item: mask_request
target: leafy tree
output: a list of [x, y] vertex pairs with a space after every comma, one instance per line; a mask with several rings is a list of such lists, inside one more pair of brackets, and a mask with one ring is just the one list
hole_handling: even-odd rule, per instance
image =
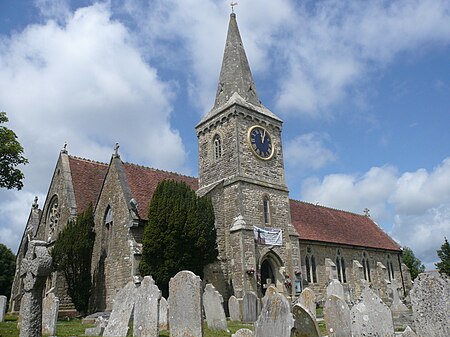
[[159, 183], [154, 194], [149, 208], [148, 223], [144, 231], [142, 256], [140, 267], [141, 275], [152, 275], [164, 296], [168, 296], [168, 284], [171, 277], [181, 270], [189, 270], [202, 277], [204, 267], [215, 260], [218, 254], [216, 240], [216, 230], [214, 224], [214, 213], [211, 199], [207, 197], [197, 197], [195, 193], [187, 184], [170, 180], [166, 180]]
[[425, 271], [425, 267], [420, 260], [416, 257], [415, 256], [411, 248], [407, 247], [403, 247], [403, 262], [409, 269], [411, 276], [412, 280], [413, 280], [421, 273]]
[[94, 224], [94, 219], [92, 205], [90, 205], [87, 210], [77, 216], [76, 221], [69, 221], [58, 237], [52, 250], [53, 268], [55, 271], [62, 272], [66, 280], [68, 287], [68, 292], [78, 312], [82, 314], [86, 313], [88, 309], [89, 300], [91, 289], [91, 260], [95, 238], [95, 234], [93, 230]]
[[[29, 163], [28, 161], [23, 155], [24, 150], [20, 143], [18, 142], [16, 134], [11, 130], [4, 126], [0, 126], [0, 188], [14, 189], [20, 190], [23, 186], [23, 181], [24, 175], [19, 169], [15, 168], [17, 165]], [[8, 119], [5, 112], [0, 112], [0, 124], [8, 122]]]
[[8, 248], [3, 244], [0, 243], [0, 295], [4, 295], [9, 298], [11, 291], [11, 287], [13, 282], [15, 270], [15, 265], [16, 257], [9, 248]]
[[437, 250], [437, 254], [441, 260], [442, 261], [435, 264], [439, 271], [439, 272], [447, 275], [450, 276], [450, 245], [446, 237], [445, 240], [444, 244], [441, 247], [441, 249]]

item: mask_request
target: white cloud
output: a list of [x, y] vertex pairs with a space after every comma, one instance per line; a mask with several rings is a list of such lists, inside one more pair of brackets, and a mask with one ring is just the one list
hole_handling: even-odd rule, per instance
[[391, 166], [374, 167], [362, 175], [335, 174], [326, 176], [322, 181], [316, 178], [312, 178], [305, 181], [302, 187], [302, 196], [306, 200], [341, 209], [349, 210], [361, 214], [364, 208], [369, 208], [372, 218], [386, 228], [392, 228], [389, 233], [403, 245], [412, 248], [420, 259], [427, 264], [427, 268], [433, 268], [432, 262], [437, 260], [436, 251], [443, 242], [444, 236], [450, 236], [450, 158], [446, 158], [440, 165], [430, 172], [424, 169], [420, 169], [414, 172], [398, 173], [397, 169]]
[[301, 135], [293, 139], [287, 141], [284, 147], [284, 157], [288, 166], [295, 167], [318, 169], [323, 167], [336, 159], [336, 157], [332, 151], [325, 146], [329, 141], [329, 135], [323, 133], [314, 132]]

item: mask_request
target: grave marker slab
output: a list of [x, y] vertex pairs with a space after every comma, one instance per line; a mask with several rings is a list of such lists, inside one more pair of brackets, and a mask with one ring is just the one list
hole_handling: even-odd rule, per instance
[[223, 305], [223, 298], [220, 294], [215, 288], [212, 284], [207, 284], [204, 291], [203, 296], [203, 305], [205, 313], [207, 324], [210, 329], [229, 331], [228, 330], [225, 313]]
[[400, 300], [399, 290], [402, 289], [402, 285], [397, 281], [395, 279], [391, 281], [391, 283], [386, 287], [391, 290], [393, 298], [392, 301], [390, 308], [392, 312], [400, 313], [403, 312], [408, 312], [409, 310], [404, 303]]
[[450, 279], [436, 272], [421, 273], [415, 280], [413, 288], [410, 292], [411, 301], [416, 331], [419, 336], [432, 336], [439, 337], [450, 336]]
[[189, 271], [181, 271], [172, 278], [169, 283], [169, 317], [170, 337], [203, 337], [202, 295], [201, 279], [193, 273]]
[[390, 310], [387, 306], [369, 287], [364, 289], [360, 298], [351, 310], [352, 330], [353, 335], [362, 337], [369, 336], [391, 337], [394, 335], [394, 331], [392, 315]]
[[151, 276], [145, 276], [141, 283], [140, 287], [136, 291], [136, 299], [134, 308], [133, 331], [133, 337], [159, 337], [159, 308], [161, 296], [161, 292]]
[[252, 337], [254, 336], [254, 332], [253, 331], [246, 328], [242, 328], [237, 331], [236, 332], [236, 333], [231, 336], [233, 337]]
[[351, 327], [350, 309], [345, 301], [341, 298], [333, 294], [328, 296], [324, 306], [323, 312], [328, 334], [329, 337], [337, 337], [352, 336]]
[[113, 309], [103, 335], [105, 337], [119, 337], [126, 336], [129, 329], [129, 325], [134, 306], [136, 299], [136, 293], [137, 291], [136, 286], [133, 281], [130, 281], [116, 294], [113, 305]]
[[294, 320], [294, 324], [293, 337], [301, 337], [305, 336], [312, 337], [321, 337], [321, 335], [316, 319], [310, 314], [309, 310], [305, 308], [300, 304], [296, 303], [292, 309]]
[[94, 327], [85, 329], [85, 335], [88, 336], [102, 336], [103, 333], [108, 323], [108, 318], [102, 317], [104, 316], [100, 316], [96, 318], [94, 322]]
[[255, 324], [255, 335], [259, 337], [289, 336], [294, 325], [294, 320], [290, 308], [290, 304], [284, 295], [276, 292], [267, 291], [261, 313]]
[[59, 298], [55, 296], [54, 292], [50, 292], [43, 300], [42, 323], [42, 333], [51, 336], [56, 336], [56, 327], [58, 317], [59, 303]]
[[333, 280], [331, 280], [328, 285], [326, 290], [327, 296], [334, 295], [344, 300], [345, 299], [344, 294], [344, 289], [342, 285], [339, 280], [335, 279]]
[[228, 304], [230, 316], [230, 320], [233, 321], [241, 321], [242, 319], [242, 317], [240, 305], [238, 300], [235, 296], [231, 296], [228, 301]]
[[166, 330], [170, 327], [168, 326], [169, 316], [168, 318], [169, 312], [168, 303], [166, 299], [163, 297], [162, 296], [160, 300], [159, 319], [159, 329], [162, 330]]
[[404, 337], [418, 337], [418, 336], [408, 325], [404, 331], [401, 336]]
[[299, 299], [299, 303], [305, 308], [309, 310], [312, 315], [312, 316], [316, 317], [316, 297], [314, 292], [309, 288], [305, 288], [300, 295]]
[[3, 322], [4, 320], [5, 315], [7, 307], [7, 297], [3, 295], [0, 295], [0, 322]]
[[257, 318], [258, 310], [258, 303], [256, 294], [253, 292], [248, 292], [244, 294], [243, 301], [243, 322], [246, 323], [251, 323], [256, 322]]

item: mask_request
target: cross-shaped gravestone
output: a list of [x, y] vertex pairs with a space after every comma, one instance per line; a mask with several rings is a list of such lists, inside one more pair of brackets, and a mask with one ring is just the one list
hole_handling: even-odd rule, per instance
[[47, 250], [47, 243], [43, 241], [34, 240], [29, 243], [29, 247], [24, 259], [22, 261], [22, 265], [20, 270], [20, 274], [23, 284], [24, 294], [21, 301], [20, 312], [21, 325], [20, 332], [20, 337], [30, 337], [28, 336], [38, 337], [42, 336], [42, 296], [43, 290], [47, 276], [51, 274], [52, 259]]
[[392, 303], [390, 307], [392, 312], [406, 312], [409, 310], [408, 309], [405, 304], [401, 301], [398, 290], [402, 288], [401, 284], [394, 279], [387, 287], [392, 291], [393, 295], [393, 299]]

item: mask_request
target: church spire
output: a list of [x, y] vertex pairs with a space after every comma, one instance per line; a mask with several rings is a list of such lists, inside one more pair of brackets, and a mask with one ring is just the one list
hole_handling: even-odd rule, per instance
[[255, 105], [260, 105], [260, 101], [256, 89], [248, 61], [239, 31], [235, 13], [231, 13], [230, 18], [227, 37], [218, 87], [215, 101], [214, 108], [218, 108], [228, 102], [228, 101], [234, 93], [238, 93], [244, 100]]

